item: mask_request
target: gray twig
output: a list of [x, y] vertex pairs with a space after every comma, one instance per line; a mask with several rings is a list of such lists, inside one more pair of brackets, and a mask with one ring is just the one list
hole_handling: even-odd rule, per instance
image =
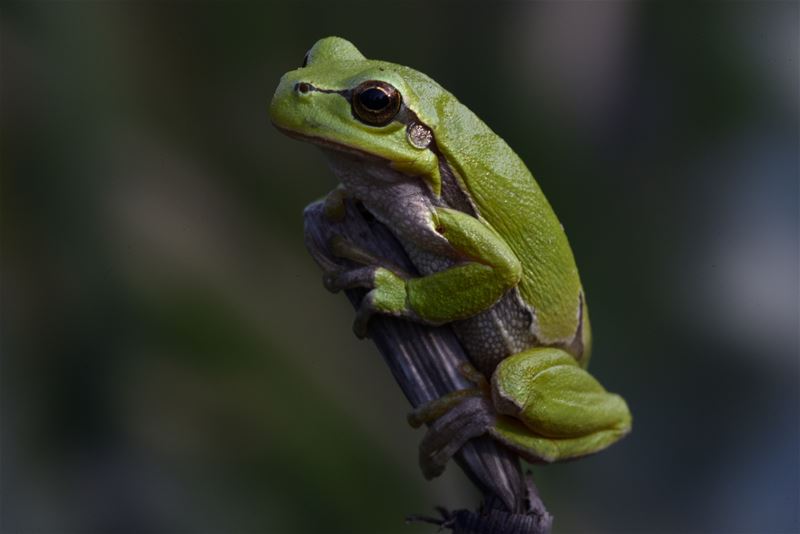
[[[554, 520], [546, 510], [528, 473], [523, 476], [517, 456], [486, 435], [467, 442], [455, 456], [456, 462], [483, 494], [483, 503], [477, 511], [459, 510], [451, 513], [440, 509], [441, 518], [412, 516], [408, 519], [431, 522], [460, 534], [548, 534]], [[399, 385], [414, 408], [452, 391], [473, 387], [458, 370], [468, 359], [450, 327], [430, 327], [395, 318], [378, 316], [370, 320], [369, 335], [380, 351]], [[387, 228], [373, 219], [359, 204], [347, 200], [347, 215], [342, 221], [332, 222], [323, 214], [323, 202], [314, 202], [304, 212], [306, 245], [317, 263], [326, 271], [355, 266], [347, 260], [335, 257], [328, 248], [331, 236], [338, 235], [409, 272], [415, 272], [402, 247]], [[364, 296], [365, 290], [347, 290], [346, 295], [356, 308]]]

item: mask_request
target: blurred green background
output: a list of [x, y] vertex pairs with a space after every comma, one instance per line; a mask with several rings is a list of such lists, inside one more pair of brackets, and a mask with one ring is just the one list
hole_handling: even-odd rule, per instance
[[263, 5], [255, 3], [7, 2], [0, 9], [2, 88], [2, 446], [0, 527], [4, 533], [154, 533], [432, 532], [430, 525], [403, 525], [406, 513], [432, 513], [432, 506], [474, 507], [478, 497], [454, 465], [436, 482], [424, 482], [415, 464], [420, 433], [405, 425], [407, 404], [373, 346], [351, 334], [352, 311], [343, 297], [327, 294], [303, 245], [301, 209], [336, 183], [315, 149], [284, 137], [269, 125], [266, 107], [281, 73], [297, 67], [314, 40], [333, 33], [350, 39], [368, 56], [410, 65], [434, 77], [480, 116], [528, 162], [568, 231], [587, 289], [596, 339], [591, 371], [611, 390], [625, 395], [634, 413], [634, 432], [610, 450], [582, 461], [534, 469], [535, 477], [558, 532], [798, 532], [798, 498], [798, 3], [732, 2], [689, 4], [610, 2], [444, 4], [395, 2]]

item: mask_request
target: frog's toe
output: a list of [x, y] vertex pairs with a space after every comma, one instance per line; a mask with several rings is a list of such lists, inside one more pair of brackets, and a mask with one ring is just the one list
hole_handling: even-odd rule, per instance
[[423, 515], [414, 514], [406, 517], [406, 523], [421, 522], [437, 525], [439, 528], [437, 532], [447, 529], [452, 529], [455, 525], [456, 516], [443, 506], [438, 506], [434, 509], [440, 514], [440, 517], [434, 517]]
[[496, 418], [494, 411], [486, 398], [480, 396], [466, 398], [433, 422], [420, 444], [419, 453], [419, 461], [422, 472], [426, 479], [431, 479], [440, 475], [444, 470], [447, 463], [453, 455], [457, 453], [466, 442], [485, 433], [495, 424]]
[[375, 284], [375, 273], [377, 268], [373, 266], [366, 266], [353, 269], [346, 269], [327, 272], [323, 274], [323, 285], [330, 291], [335, 293], [342, 290], [360, 288], [372, 289]]
[[453, 391], [441, 397], [425, 403], [416, 407], [407, 417], [409, 425], [414, 428], [418, 428], [424, 424], [432, 423], [457, 406], [467, 397], [479, 396], [483, 394], [483, 390], [476, 388], [469, 388]]
[[374, 301], [374, 294], [371, 290], [363, 299], [356, 313], [355, 319], [353, 323], [353, 331], [357, 338], [364, 339], [368, 333], [368, 325], [369, 321], [376, 312]]
[[340, 222], [344, 220], [347, 212], [346, 207], [345, 200], [349, 195], [341, 185], [328, 193], [324, 199], [323, 208], [323, 213], [328, 220], [334, 222]]

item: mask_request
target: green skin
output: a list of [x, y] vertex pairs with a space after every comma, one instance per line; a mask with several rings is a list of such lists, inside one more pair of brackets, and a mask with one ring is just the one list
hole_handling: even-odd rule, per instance
[[[327, 196], [326, 211], [332, 219], [344, 216], [343, 197], [352, 196], [394, 231], [422, 275], [412, 278], [344, 242], [334, 243], [335, 252], [364, 266], [350, 271], [325, 273], [326, 286], [332, 290], [366, 286], [370, 291], [358, 311], [354, 329], [359, 336], [366, 335], [368, 319], [377, 312], [429, 324], [453, 323], [480, 375], [490, 377], [479, 390], [490, 399], [498, 417], [486, 431], [531, 461], [552, 462], [583, 456], [603, 449], [630, 432], [631, 416], [624, 399], [605, 390], [586, 370], [591, 340], [588, 313], [574, 258], [562, 227], [527, 167], [504, 141], [453, 96], [430, 78], [408, 67], [365, 58], [349, 41], [334, 37], [319, 40], [308, 53], [304, 66], [283, 75], [270, 106], [271, 120], [283, 133], [322, 146], [342, 185]], [[354, 106], [355, 88], [373, 79], [395, 87], [403, 103], [386, 124], [373, 125], [359, 117]], [[416, 411], [412, 418], [416, 424], [432, 421], [459, 401], [459, 394]]]

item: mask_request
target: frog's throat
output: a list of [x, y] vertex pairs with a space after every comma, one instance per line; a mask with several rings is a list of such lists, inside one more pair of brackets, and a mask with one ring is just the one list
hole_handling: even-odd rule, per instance
[[[277, 124], [273, 121], [273, 125], [280, 131], [289, 137], [314, 144], [322, 148], [344, 153], [391, 167], [410, 176], [416, 176], [422, 179], [436, 198], [441, 197], [442, 189], [442, 179], [438, 162], [443, 157], [436, 148], [435, 139], [431, 142], [429, 147], [425, 149], [431, 151], [437, 159], [437, 163], [427, 172], [414, 173], [396, 165], [392, 160], [374, 153], [357, 147], [318, 136], [306, 134]], [[416, 121], [416, 115], [409, 111]]]

